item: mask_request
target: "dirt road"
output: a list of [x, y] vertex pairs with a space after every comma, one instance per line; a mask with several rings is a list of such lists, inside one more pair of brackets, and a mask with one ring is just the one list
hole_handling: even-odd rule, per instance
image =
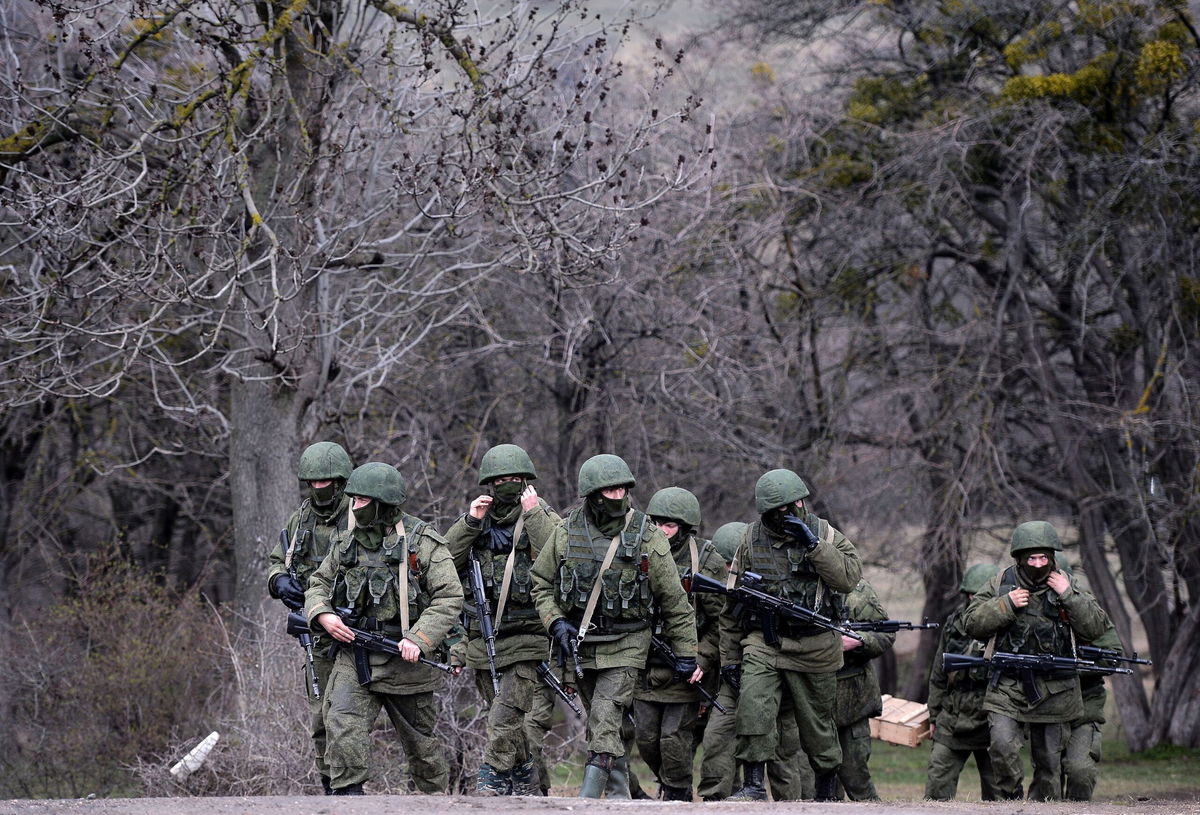
[[411, 795], [403, 796], [366, 796], [358, 798], [297, 797], [96, 799], [92, 800], [0, 800], [0, 815], [425, 815], [431, 813], [470, 815], [501, 813], [618, 813], [625, 815], [686, 815], [742, 813], [760, 811], [765, 815], [788, 815], [830, 813], [837, 815], [975, 815], [983, 813], [990, 815], [1143, 815], [1200, 815], [1200, 800], [1142, 800], [1047, 804], [1024, 802], [986, 803], [905, 801], [825, 804], [798, 802], [759, 804], [737, 804], [731, 803], [691, 804], [644, 801], [596, 801], [562, 797], [510, 799]]

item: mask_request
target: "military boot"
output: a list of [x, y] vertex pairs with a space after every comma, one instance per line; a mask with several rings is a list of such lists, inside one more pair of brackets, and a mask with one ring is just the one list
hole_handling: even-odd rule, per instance
[[663, 801], [685, 801], [689, 802], [693, 800], [693, 796], [690, 788], [676, 787], [664, 784], [660, 784], [660, 794]]
[[614, 757], [610, 754], [589, 751], [589, 757], [585, 766], [583, 779], [580, 792], [580, 798], [598, 798], [602, 797], [608, 784]]
[[726, 801], [767, 801], [767, 794], [765, 784], [765, 762], [745, 762], [743, 766], [743, 776], [744, 780], [742, 788], [733, 793]]
[[513, 794], [513, 782], [509, 771], [501, 771], [486, 763], [482, 763], [478, 771], [476, 790], [477, 794], [484, 796], [507, 796]]
[[606, 788], [606, 797], [614, 799], [631, 799], [630, 784], [630, 772], [628, 766], [628, 759], [625, 755], [614, 759]]
[[816, 773], [814, 781], [814, 801], [833, 801], [838, 800], [838, 779], [836, 771], [832, 772]]
[[363, 790], [363, 783], [354, 783], [341, 788], [334, 788], [331, 794], [337, 796], [346, 795], [346, 796], [353, 795], [361, 796], [365, 794]]
[[531, 755], [526, 761], [514, 767], [511, 773], [512, 795], [519, 796], [539, 796], [544, 794], [536, 776], [534, 760]]

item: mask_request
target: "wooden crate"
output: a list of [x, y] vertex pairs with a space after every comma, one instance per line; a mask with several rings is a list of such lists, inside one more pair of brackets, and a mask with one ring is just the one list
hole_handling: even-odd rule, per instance
[[915, 747], [930, 736], [929, 710], [926, 704], [904, 700], [886, 694], [882, 696], [883, 710], [881, 715], [869, 720], [871, 736], [887, 742], [911, 747]]

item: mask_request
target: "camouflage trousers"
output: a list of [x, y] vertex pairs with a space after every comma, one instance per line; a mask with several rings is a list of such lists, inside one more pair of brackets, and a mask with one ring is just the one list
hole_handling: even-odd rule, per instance
[[[1061, 798], [1062, 755], [1066, 744], [1065, 732], [1069, 727], [1058, 723], [1029, 723], [1030, 750], [1033, 769], [1033, 778], [1027, 794], [1030, 800], [1052, 800]], [[1002, 799], [1016, 799], [1022, 797], [1023, 770], [1020, 753], [1023, 742], [1023, 724], [1003, 714], [989, 711], [989, 725], [991, 737], [989, 752], [993, 768], [997, 793]]]
[[549, 776], [543, 753], [545, 736], [553, 722], [555, 699], [553, 692], [536, 674], [537, 661], [522, 661], [507, 666], [500, 670], [500, 690], [498, 696], [494, 691], [489, 670], [476, 670], [475, 675], [476, 686], [489, 707], [487, 726], [487, 740], [482, 761], [501, 771], [509, 771], [532, 757], [538, 773], [539, 783], [544, 793], [549, 791]]
[[[729, 710], [729, 714], [722, 714], [714, 708], [710, 710], [703, 730], [702, 747], [701, 776], [697, 791], [705, 801], [716, 801], [728, 798], [740, 783], [737, 773], [735, 754], [737, 744], [736, 729], [737, 694], [730, 686], [722, 684], [718, 693], [718, 700]], [[780, 711], [778, 740], [778, 757], [768, 762], [766, 767], [771, 797], [773, 801], [812, 799], [814, 794], [814, 775], [805, 754], [800, 750], [799, 734], [788, 702]]]
[[691, 790], [693, 785], [693, 765], [698, 707], [697, 702], [661, 702], [634, 700], [633, 707], [635, 740], [641, 757], [662, 785]]
[[818, 773], [835, 772], [841, 763], [842, 756], [833, 714], [836, 694], [836, 672], [813, 673], [776, 669], [748, 653], [743, 662], [741, 695], [737, 713], [738, 759], [748, 762], [766, 762], [776, 757], [778, 745], [778, 724], [782, 702], [789, 698], [798, 730], [801, 748], [807, 755], [813, 770]]
[[441, 743], [434, 733], [437, 714], [437, 706], [432, 692], [408, 694], [373, 692], [369, 686], [359, 686], [353, 662], [348, 652], [342, 652], [333, 668], [326, 696], [325, 722], [327, 733], [326, 759], [333, 788], [337, 789], [366, 781], [371, 747], [371, 729], [382, 706], [392, 723], [407, 757], [409, 775], [418, 790], [424, 793], [446, 793], [449, 774]]
[[865, 717], [849, 725], [837, 728], [837, 732], [842, 754], [842, 761], [837, 773], [841, 787], [849, 799], [855, 801], [870, 801], [879, 799], [869, 771], [869, 761], [872, 749], [869, 720]]
[[1101, 758], [1101, 725], [1090, 722], [1076, 725], [1070, 728], [1063, 762], [1065, 797], [1070, 800], [1085, 801], [1091, 800], [1098, 777], [1098, 764]]
[[302, 681], [308, 704], [310, 734], [314, 745], [316, 769], [321, 776], [328, 777], [329, 773], [325, 758], [327, 736], [325, 722], [325, 698], [328, 694], [329, 680], [335, 661], [327, 657], [314, 653], [313, 662], [321, 698], [315, 698], [312, 694], [311, 685], [308, 674], [306, 660], [301, 663]]
[[959, 778], [967, 759], [973, 755], [980, 778], [982, 800], [989, 801], [997, 799], [991, 762], [987, 749], [956, 749], [935, 740], [930, 755], [925, 792], [925, 798], [935, 800], [950, 800], [955, 797]]
[[622, 723], [627, 711], [631, 709], [638, 678], [638, 669], [633, 667], [616, 667], [601, 669], [591, 668], [585, 669], [583, 677], [574, 679], [587, 713], [586, 746], [590, 752], [605, 753], [619, 757], [625, 755], [625, 748], [621, 733]]

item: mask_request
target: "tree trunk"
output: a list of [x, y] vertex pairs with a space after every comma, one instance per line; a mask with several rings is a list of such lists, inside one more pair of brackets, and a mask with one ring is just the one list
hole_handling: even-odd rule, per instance
[[258, 621], [268, 598], [265, 582], [267, 557], [287, 519], [299, 502], [295, 467], [299, 455], [294, 406], [296, 394], [272, 382], [236, 380], [231, 383], [230, 484], [234, 534], [235, 593], [234, 604], [241, 622]]

